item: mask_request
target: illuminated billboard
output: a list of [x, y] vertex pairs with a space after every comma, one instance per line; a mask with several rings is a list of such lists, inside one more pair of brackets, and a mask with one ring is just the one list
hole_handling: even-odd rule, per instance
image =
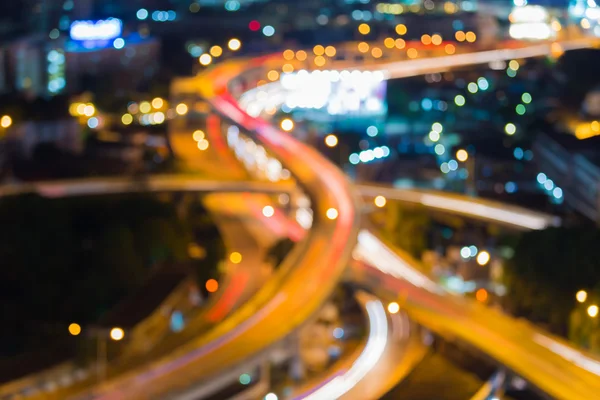
[[92, 21], [75, 21], [71, 24], [70, 31], [70, 36], [72, 40], [79, 41], [99, 41], [115, 39], [121, 36], [122, 30], [122, 20], [114, 18], [110, 18], [106, 20]]

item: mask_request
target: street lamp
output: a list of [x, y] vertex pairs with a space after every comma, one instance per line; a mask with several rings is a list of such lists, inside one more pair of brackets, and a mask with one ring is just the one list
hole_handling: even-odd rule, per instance
[[110, 334], [110, 338], [115, 341], [119, 341], [123, 339], [125, 335], [123, 328], [115, 327], [111, 329]]
[[576, 293], [576, 299], [579, 303], [583, 303], [586, 301], [587, 297], [587, 293], [585, 290], [581, 290]]
[[587, 308], [587, 312], [589, 316], [593, 318], [597, 316], [599, 311], [599, 309], [597, 305], [591, 305]]
[[385, 197], [380, 195], [375, 197], [374, 202], [375, 206], [379, 207], [377, 208], [382, 208], [386, 205], [387, 201]]
[[490, 254], [486, 251], [481, 251], [477, 256], [476, 260], [479, 265], [481, 266], [485, 266], [490, 260]]
[[325, 136], [325, 143], [327, 146], [332, 148], [333, 147], [337, 146], [338, 142], [338, 138], [334, 135], [332, 134]]
[[396, 302], [393, 302], [389, 303], [387, 308], [389, 313], [392, 314], [397, 314], [400, 309], [400, 307], [398, 303]]

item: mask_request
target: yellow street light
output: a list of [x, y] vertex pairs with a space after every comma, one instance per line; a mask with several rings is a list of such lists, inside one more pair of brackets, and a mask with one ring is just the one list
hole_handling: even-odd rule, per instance
[[385, 197], [380, 195], [378, 196], [376, 196], [374, 200], [374, 203], [377, 207], [382, 208], [386, 205], [387, 201]]
[[459, 149], [456, 154], [457, 160], [463, 162], [467, 161], [467, 160], [469, 156], [467, 151], [463, 149]]
[[333, 147], [337, 146], [338, 142], [338, 139], [336, 135], [330, 134], [325, 137], [325, 144], [329, 147]]
[[110, 338], [115, 341], [119, 341], [123, 339], [125, 335], [125, 333], [123, 329], [118, 327], [115, 327], [111, 329], [110, 334]]
[[389, 303], [387, 308], [389, 313], [391, 314], [395, 314], [399, 312], [400, 308], [399, 304], [396, 302], [393, 302]]
[[222, 56], [223, 50], [220, 46], [216, 45], [214, 46], [212, 46], [209, 51], [211, 56], [216, 57]]
[[208, 140], [204, 139], [202, 139], [198, 141], [197, 146], [199, 150], [204, 151], [208, 149], [209, 148], [209, 144]]
[[4, 115], [0, 120], [0, 124], [2, 128], [7, 128], [11, 126], [12, 124], [12, 119], [10, 116], [6, 115]]
[[581, 290], [576, 293], [576, 300], [580, 303], [584, 303], [587, 299], [587, 293], [585, 290]]
[[325, 49], [324, 46], [320, 45], [315, 45], [313, 49], [313, 53], [317, 56], [321, 56], [325, 53]]
[[294, 123], [291, 119], [287, 118], [283, 120], [282, 120], [280, 125], [283, 130], [287, 132], [290, 132], [294, 127]]
[[358, 30], [360, 34], [365, 35], [369, 34], [371, 30], [370, 26], [369, 25], [365, 23], [361, 23], [358, 27]]
[[212, 56], [209, 54], [203, 54], [199, 57], [199, 61], [201, 65], [205, 66], [209, 65], [212, 61]]
[[241, 42], [240, 40], [236, 38], [233, 38], [229, 40], [228, 44], [228, 48], [233, 51], [236, 51], [240, 49], [241, 47]]
[[124, 125], [130, 125], [133, 121], [133, 117], [131, 114], [127, 113], [126, 113], [122, 116], [121, 120]]
[[395, 30], [398, 35], [403, 35], [407, 33], [407, 27], [403, 24], [398, 24], [397, 26], [396, 24]]
[[205, 133], [201, 130], [195, 130], [193, 134], [193, 139], [197, 142], [201, 141], [201, 140], [205, 139]]
[[188, 110], [188, 106], [186, 104], [182, 103], [181, 103], [177, 105], [176, 110], [177, 114], [179, 115], [183, 115], [187, 114]]
[[232, 252], [229, 257], [230, 261], [234, 264], [238, 264], [242, 261], [242, 257], [241, 253], [237, 252]]
[[139, 108], [142, 113], [147, 113], [151, 111], [151, 105], [149, 102], [145, 101], [141, 103], [140, 104]]
[[477, 256], [476, 260], [479, 265], [481, 266], [485, 266], [490, 260], [490, 254], [486, 251], [481, 251]]
[[71, 323], [68, 328], [69, 333], [74, 336], [76, 336], [80, 334], [81, 332], [81, 327], [79, 324], [75, 323]]
[[587, 312], [590, 317], [596, 317], [598, 314], [599, 309], [597, 305], [591, 305], [587, 308]]
[[294, 51], [290, 49], [288, 49], [283, 52], [283, 58], [286, 60], [291, 61], [293, 58], [294, 60], [295, 55]]
[[262, 213], [263, 215], [268, 218], [274, 216], [275, 212], [274, 208], [272, 206], [268, 205], [264, 207], [263, 206]]
[[337, 219], [338, 215], [338, 211], [334, 208], [330, 208], [326, 211], [326, 215], [328, 219], [333, 220]]
[[163, 99], [160, 98], [160, 97], [156, 97], [158, 98], [153, 99], [151, 105], [152, 103], [152, 107], [156, 109], [159, 109], [163, 107], [164, 103]]

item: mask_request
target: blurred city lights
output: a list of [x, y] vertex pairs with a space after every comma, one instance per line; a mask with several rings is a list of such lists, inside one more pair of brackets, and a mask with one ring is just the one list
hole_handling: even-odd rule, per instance
[[229, 40], [228, 44], [228, 48], [233, 51], [236, 51], [240, 49], [241, 47], [241, 42], [240, 40], [236, 38], [233, 38]]
[[113, 41], [113, 47], [116, 49], [121, 49], [125, 46], [125, 42], [124, 39], [120, 38], [118, 38]]
[[457, 151], [456, 156], [457, 160], [463, 162], [467, 161], [468, 157], [468, 153], [466, 150], [462, 149], [461, 149]]
[[273, 207], [269, 205], [263, 207], [262, 212], [263, 215], [268, 218], [272, 217], [275, 213], [275, 211]]
[[486, 251], [481, 251], [477, 256], [476, 260], [479, 265], [481, 266], [485, 266], [490, 260], [490, 254]]
[[122, 116], [121, 120], [124, 125], [130, 125], [133, 121], [133, 117], [131, 114], [127, 113]]
[[239, 380], [240, 384], [245, 385], [247, 385], [251, 383], [251, 376], [248, 374], [245, 373], [240, 375]]
[[214, 279], [208, 279], [205, 284], [205, 286], [206, 290], [210, 293], [214, 293], [218, 290], [219, 286], [218, 281]]
[[294, 122], [290, 119], [283, 119], [280, 124], [281, 127], [284, 131], [289, 132], [294, 129]]
[[272, 393], [267, 393], [269, 394], [265, 395], [264, 400], [278, 400], [278, 396], [276, 394]]
[[598, 314], [599, 309], [598, 306], [594, 305], [591, 305], [587, 308], [587, 312], [590, 317], [596, 317]]
[[338, 138], [334, 135], [332, 134], [325, 136], [325, 144], [329, 147], [333, 147], [337, 146], [338, 142]]
[[407, 27], [403, 24], [398, 24], [397, 26], [396, 24], [395, 30], [398, 35], [403, 35], [407, 33]]
[[82, 330], [80, 325], [76, 323], [72, 323], [68, 326], [68, 330], [71, 335], [76, 336], [80, 334]]
[[199, 58], [199, 60], [200, 64], [204, 66], [209, 65], [212, 61], [212, 56], [209, 54], [202, 54]]
[[396, 302], [393, 302], [389, 303], [387, 308], [389, 313], [391, 314], [395, 314], [399, 312], [400, 308], [399, 304]]
[[521, 98], [524, 104], [527, 104], [531, 103], [532, 100], [532, 96], [528, 93], [526, 92], [522, 94]]
[[209, 148], [209, 144], [208, 140], [204, 139], [202, 139], [198, 141], [197, 146], [199, 150], [204, 151], [208, 149]]
[[238, 264], [242, 261], [242, 257], [241, 253], [237, 252], [232, 252], [229, 257], [230, 261], [234, 264]]
[[275, 33], [275, 28], [270, 25], [268, 25], [264, 27], [262, 31], [263, 35], [269, 37], [273, 36]]
[[12, 124], [12, 119], [10, 116], [6, 115], [5, 115], [0, 118], [0, 126], [3, 128], [7, 128], [11, 126]]
[[143, 113], [147, 113], [151, 111], [151, 105], [149, 102], [145, 101], [139, 104], [139, 110]]
[[380, 196], [376, 196], [374, 200], [374, 204], [378, 207], [381, 208], [385, 206], [387, 202], [386, 198], [384, 196], [378, 195]]
[[440, 134], [436, 131], [431, 131], [429, 134], [429, 139], [433, 142], [437, 142], [440, 138]]
[[471, 252], [469, 248], [469, 247], [464, 246], [466, 247], [461, 248], [460, 253], [460, 254], [463, 259], [467, 259], [471, 257]]
[[183, 115], [187, 114], [188, 110], [188, 106], [186, 104], [182, 103], [181, 103], [177, 105], [176, 110], [177, 114], [179, 115]]
[[524, 115], [526, 112], [526, 107], [522, 104], [520, 104], [515, 107], [515, 109], [516, 113], [520, 115]]
[[358, 27], [358, 30], [362, 35], [366, 35], [370, 33], [371, 29], [369, 25], [365, 23], [361, 23]]
[[505, 126], [505, 133], [508, 135], [514, 135], [516, 132], [516, 126], [512, 123], [507, 123]]
[[580, 303], [584, 303], [587, 299], [588, 294], [587, 293], [585, 290], [581, 290], [576, 293], [576, 300]]
[[373, 137], [377, 136], [377, 135], [379, 132], [377, 127], [372, 125], [367, 128], [366, 132], [368, 136]]
[[196, 130], [195, 132], [194, 130], [193, 136], [192, 134], [194, 140], [197, 142], [202, 140], [205, 139], [205, 133], [201, 130]]
[[436, 144], [434, 148], [434, 150], [436, 154], [441, 156], [442, 155], [445, 153], [445, 146], [441, 144]]
[[460, 95], [456, 95], [454, 101], [457, 106], [464, 106], [465, 102], [465, 100], [464, 96]]
[[221, 56], [223, 52], [223, 50], [220, 46], [216, 45], [214, 46], [212, 46], [209, 51], [212, 56], [216, 58], [217, 57]]
[[328, 219], [333, 220], [337, 219], [338, 215], [338, 211], [334, 208], [329, 208], [326, 212], [326, 216]]
[[158, 109], [162, 108], [164, 104], [164, 100], [158, 97], [154, 99], [153, 99], [151, 104], [153, 108]]
[[478, 301], [483, 303], [484, 302], [488, 299], [488, 292], [483, 288], [481, 288], [477, 290], [475, 295], [477, 300]]
[[119, 341], [123, 339], [125, 335], [123, 328], [115, 327], [111, 329], [110, 334], [110, 338], [115, 341]]

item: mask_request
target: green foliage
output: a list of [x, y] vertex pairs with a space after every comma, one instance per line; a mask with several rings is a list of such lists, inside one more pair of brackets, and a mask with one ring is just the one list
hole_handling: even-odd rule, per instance
[[575, 305], [575, 294], [578, 290], [592, 287], [600, 283], [600, 258], [597, 253], [597, 245], [600, 241], [600, 230], [593, 228], [551, 228], [541, 231], [533, 231], [522, 234], [516, 243], [514, 256], [505, 266], [505, 278], [508, 291], [505, 304], [515, 313], [545, 324], [558, 333], [565, 334], [571, 311]]

